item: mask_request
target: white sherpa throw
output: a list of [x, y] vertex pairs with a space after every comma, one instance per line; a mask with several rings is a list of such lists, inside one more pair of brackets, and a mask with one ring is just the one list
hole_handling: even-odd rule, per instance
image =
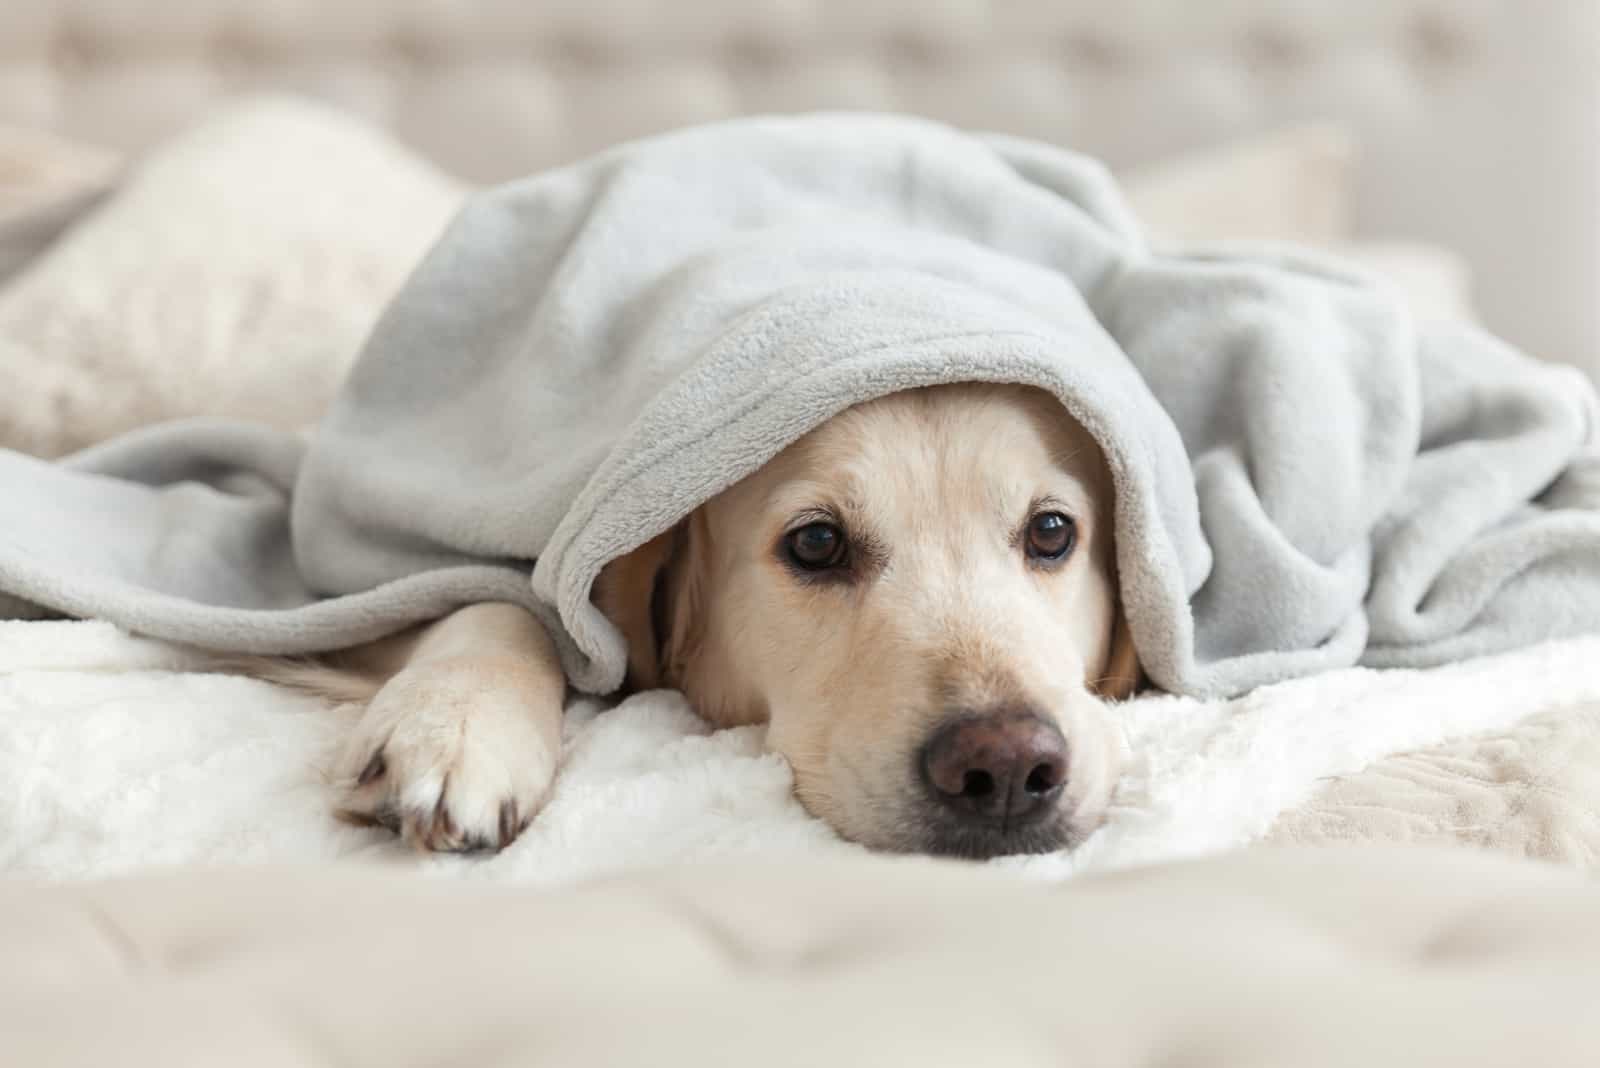
[[825, 115], [722, 123], [623, 146], [586, 162], [474, 196], [379, 322], [347, 385], [309, 446], [288, 432], [211, 420], [149, 428], [54, 464], [0, 454], [0, 589], [34, 605], [212, 648], [285, 653], [354, 644], [476, 599], [520, 601], [550, 623], [575, 686], [604, 694], [623, 680], [623, 639], [588, 600], [596, 573], [846, 406], [897, 390], [950, 381], [1010, 381], [1046, 388], [1100, 440], [1115, 475], [1117, 552], [1124, 607], [1145, 669], [1162, 688], [1191, 695], [1221, 695], [1354, 662], [1417, 665], [1600, 629], [1600, 468], [1595, 391], [1574, 369], [1543, 366], [1466, 327], [1418, 328], [1392, 298], [1335, 266], [1283, 251], [1177, 256], [1151, 250], [1102, 167], [1063, 150], [896, 117]]
[[[323, 776], [348, 715], [259, 681], [204, 672], [204, 657], [121, 634], [102, 622], [0, 623], [0, 872], [63, 878], [99, 876], [164, 865], [323, 860], [336, 857], [393, 858], [442, 874], [558, 885], [673, 862], [860, 851], [799, 808], [785, 761], [766, 751], [762, 727], [711, 731], [675, 693], [642, 693], [601, 714], [599, 701], [579, 698], [569, 709], [562, 769], [547, 807], [511, 846], [494, 857], [419, 856], [383, 831], [346, 827], [329, 816], [338, 792]], [[1348, 776], [1391, 754], [1435, 745], [1600, 699], [1600, 639], [1586, 637], [1425, 671], [1346, 669], [1270, 686], [1233, 701], [1151, 695], [1120, 705], [1130, 762], [1105, 825], [1072, 853], [998, 859], [991, 864], [1046, 878], [1233, 848], [1259, 840], [1282, 814], [1300, 809], [1329, 776]], [[1542, 799], [1545, 833], [1597, 842], [1593, 784], [1565, 805]], [[1479, 827], [1473, 840], [1518, 851], [1529, 842], [1496, 842], [1494, 827]]]

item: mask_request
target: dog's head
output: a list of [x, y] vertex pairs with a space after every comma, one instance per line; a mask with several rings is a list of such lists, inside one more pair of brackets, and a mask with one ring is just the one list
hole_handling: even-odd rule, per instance
[[980, 856], [1068, 847], [1099, 822], [1119, 768], [1119, 748], [1103, 699], [1128, 695], [1137, 683], [1138, 666], [1117, 606], [1110, 479], [1099, 447], [1052, 396], [1022, 387], [957, 385], [904, 392], [858, 406], [828, 421], [751, 476], [696, 511], [680, 527], [608, 566], [596, 587], [596, 603], [629, 639], [631, 687], [681, 687], [701, 713], [719, 726], [769, 721], [769, 744], [790, 761], [801, 803], [847, 837], [876, 848]]

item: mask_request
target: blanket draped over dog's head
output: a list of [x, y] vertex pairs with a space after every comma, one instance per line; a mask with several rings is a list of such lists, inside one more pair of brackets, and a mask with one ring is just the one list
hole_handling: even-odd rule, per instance
[[1235, 249], [1177, 255], [1151, 249], [1101, 166], [1060, 149], [898, 117], [828, 115], [717, 124], [636, 143], [474, 196], [384, 315], [334, 408], [310, 439], [218, 420], [156, 426], [54, 464], [0, 453], [0, 588], [27, 609], [100, 617], [147, 634], [232, 652], [308, 652], [356, 644], [479, 599], [522, 602], [551, 624], [574, 685], [605, 693], [624, 679], [624, 640], [589, 601], [597, 573], [845, 407], [898, 390], [959, 380], [1025, 383], [1051, 391], [1101, 442], [1116, 482], [1116, 559], [1125, 613], [1147, 674], [1164, 689], [1211, 696], [1353, 662], [1417, 665], [1600, 628], [1600, 470], [1595, 393], [1578, 371], [1536, 363], [1470, 327], [1417, 325], [1378, 287], [1333, 264], [1283, 250]]

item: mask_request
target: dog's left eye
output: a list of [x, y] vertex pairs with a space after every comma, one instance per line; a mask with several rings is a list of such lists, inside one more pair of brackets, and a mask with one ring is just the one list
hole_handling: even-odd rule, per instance
[[1077, 538], [1076, 523], [1071, 517], [1058, 512], [1043, 512], [1030, 519], [1027, 533], [1026, 552], [1030, 558], [1045, 561], [1058, 561], [1066, 557], [1075, 546]]
[[792, 531], [786, 536], [786, 547], [789, 558], [797, 566], [808, 571], [822, 571], [840, 566], [844, 560], [846, 541], [843, 532], [837, 525], [825, 522], [813, 522]]

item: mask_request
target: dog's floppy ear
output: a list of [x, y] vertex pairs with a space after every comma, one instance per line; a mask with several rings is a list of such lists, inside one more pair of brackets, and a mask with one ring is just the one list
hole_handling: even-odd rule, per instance
[[680, 685], [683, 670], [693, 655], [702, 631], [705, 581], [705, 519], [698, 510], [679, 525], [605, 566], [595, 583], [592, 599], [598, 608], [622, 633], [628, 648], [627, 688], [631, 691]]
[[1122, 700], [1133, 696], [1142, 683], [1142, 671], [1124, 612], [1119, 607], [1116, 612], [1110, 648], [1103, 671], [1092, 687], [1100, 697], [1109, 700]]

